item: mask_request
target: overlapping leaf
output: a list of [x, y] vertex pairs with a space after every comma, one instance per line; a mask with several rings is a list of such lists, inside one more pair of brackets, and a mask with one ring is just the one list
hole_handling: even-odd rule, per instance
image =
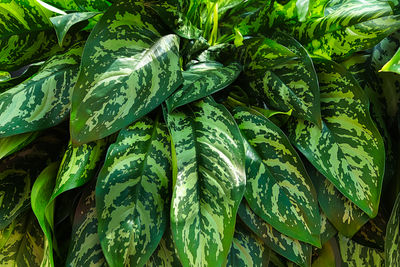
[[276, 229], [284, 234], [299, 240], [315, 245], [320, 246], [319, 236], [320, 232], [320, 219], [316, 193], [312, 183], [297, 153], [283, 132], [275, 125], [265, 117], [253, 110], [240, 107], [235, 110], [233, 114], [243, 135], [246, 146], [246, 188], [245, 197], [253, 211]]
[[7, 228], [0, 230], [0, 264], [3, 266], [22, 266], [37, 267], [41, 266], [44, 250], [43, 243], [44, 245], [44, 236], [38, 223], [33, 213], [30, 210], [18, 216]]
[[160, 105], [182, 82], [178, 51], [179, 39], [176, 35], [169, 35], [163, 36], [162, 28], [152, 10], [141, 2], [123, 1], [118, 1], [110, 7], [93, 29], [84, 49], [79, 77], [72, 98], [71, 125], [71, 136], [76, 143], [85, 143], [105, 137], [127, 126]]
[[382, 208], [375, 218], [371, 219], [365, 224], [361, 228], [352, 238], [355, 242], [369, 247], [378, 249], [380, 251], [384, 251], [386, 229], [388, 222], [387, 216], [383, 213]]
[[82, 44], [77, 44], [64, 54], [57, 55], [49, 59], [42, 67], [36, 76], [0, 94], [0, 137], [4, 137], [48, 128], [56, 125], [63, 121], [69, 114], [71, 92], [77, 78], [81, 53], [82, 53]]
[[371, 217], [377, 214], [381, 190], [385, 156], [383, 142], [381, 137], [370, 117], [368, 109], [368, 100], [352, 76], [342, 67], [330, 61], [319, 60], [316, 66], [321, 92], [321, 110], [323, 122], [322, 129], [305, 121], [299, 120], [290, 124], [290, 138], [297, 147], [323, 175], [331, 181], [341, 193], [347, 197]]
[[152, 255], [149, 260], [146, 264], [146, 267], [181, 267], [182, 265], [177, 255], [170, 227], [167, 228], [157, 248]]
[[243, 202], [239, 205], [238, 214], [241, 220], [259, 237], [264, 241], [266, 245], [279, 254], [301, 266], [311, 266], [311, 257], [312, 249], [311, 245], [294, 239], [282, 234], [276, 230], [262, 219], [255, 214], [250, 208], [247, 203]]
[[345, 266], [352, 267], [365, 267], [378, 266], [376, 267], [384, 266], [384, 259], [377, 250], [359, 244], [339, 234], [338, 236], [339, 242], [340, 252], [342, 260]]
[[338, 231], [336, 229], [330, 222], [325, 214], [326, 213], [320, 212], [321, 216], [321, 231], [320, 235], [321, 245], [323, 245], [327, 242], [334, 236], [336, 235]]
[[400, 193], [397, 198], [390, 217], [389, 222], [386, 229], [385, 252], [385, 262], [387, 266], [393, 266], [395, 267], [400, 266], [400, 253], [399, 249], [400, 243]]
[[77, 266], [92, 266], [94, 267], [107, 266], [105, 258], [102, 251], [97, 231], [98, 223], [95, 202], [95, 184], [93, 183], [86, 188], [79, 202], [75, 213], [72, 231], [72, 238], [66, 262], [66, 266], [70, 267]]
[[244, 150], [239, 129], [229, 112], [223, 106], [216, 104], [212, 99], [208, 98], [192, 104], [184, 109], [168, 114], [168, 123], [176, 153], [176, 175], [174, 179], [175, 184], [172, 197], [171, 212], [171, 225], [174, 241], [180, 259], [184, 267], [193, 266], [221, 266], [226, 258], [233, 239], [237, 208], [242, 198], [245, 187], [244, 158]]
[[167, 223], [169, 199], [169, 189], [171, 178], [171, 162], [170, 139], [167, 128], [157, 120], [153, 121], [145, 117], [120, 132], [116, 142], [109, 147], [105, 162], [99, 174], [96, 190], [96, 203], [99, 225], [98, 229], [102, 248], [109, 266], [122, 266], [126, 264], [134, 266], [143, 266], [155, 250], [162, 237]]
[[191, 66], [191, 67], [187, 70], [182, 73], [184, 79], [183, 86], [168, 98], [166, 102], [168, 110], [171, 111], [178, 107], [202, 98], [214, 93], [226, 87], [234, 81], [238, 76], [241, 70], [241, 66], [237, 63], [232, 63], [225, 67], [221, 64], [217, 62], [202, 62]]
[[34, 140], [35, 140], [38, 135], [38, 132], [29, 132], [31, 133], [26, 133], [12, 136], [8, 137], [0, 138], [0, 159], [12, 154], [17, 151], [21, 149], [29, 144]]

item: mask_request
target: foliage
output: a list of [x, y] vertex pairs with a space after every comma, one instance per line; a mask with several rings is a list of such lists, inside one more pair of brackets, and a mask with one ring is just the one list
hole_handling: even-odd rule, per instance
[[400, 132], [400, 5], [398, 1], [361, 0], [264, 0], [160, 0], [156, 1], [100, 0], [3, 0], [0, 4], [0, 266], [294, 266], [400, 266], [400, 175], [397, 138]]

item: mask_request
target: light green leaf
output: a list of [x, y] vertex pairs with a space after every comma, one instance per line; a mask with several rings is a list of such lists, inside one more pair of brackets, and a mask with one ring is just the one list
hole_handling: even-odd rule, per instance
[[[99, 0], [74, 0], [75, 3], [84, 11], [103, 11], [107, 10], [113, 1]], [[69, 2], [71, 2], [72, 1], [66, 0], [64, 1]]]
[[310, 5], [310, 0], [296, 0], [296, 8], [298, 19], [301, 23], [302, 22], [306, 21], [307, 16], [308, 18]]
[[11, 74], [8, 72], [4, 71], [0, 71], [0, 83], [2, 83], [10, 80], [11, 78]]
[[121, 131], [116, 142], [109, 147], [105, 162], [97, 178], [96, 195], [96, 203], [99, 225], [98, 230], [102, 248], [108, 263], [112, 267], [127, 264], [131, 266], [143, 266], [155, 250], [162, 237], [167, 223], [171, 174], [171, 161], [170, 138], [167, 128], [157, 120], [153, 121], [145, 117]]
[[226, 258], [233, 239], [237, 208], [243, 196], [245, 185], [244, 160], [244, 149], [239, 129], [231, 115], [222, 105], [218, 105], [211, 98], [195, 102], [184, 109], [173, 112], [168, 115], [168, 123], [177, 157], [174, 162], [177, 172], [174, 176], [174, 185], [171, 208], [171, 226], [174, 240], [182, 265], [186, 267], [193, 266], [221, 266]]
[[84, 49], [79, 77], [72, 96], [71, 127], [71, 135], [74, 142], [79, 143], [85, 143], [105, 137], [125, 127], [148, 113], [161, 104], [182, 82], [182, 77], [179, 62], [179, 38], [175, 35], [162, 36], [162, 28], [151, 9], [141, 2], [123, 1], [117, 1], [110, 7], [93, 29]]
[[43, 243], [44, 245], [44, 236], [34, 215], [30, 210], [18, 216], [7, 228], [0, 230], [0, 266], [22, 266], [37, 267], [41, 266], [44, 250]]
[[163, 236], [157, 248], [150, 258], [148, 262], [146, 263], [146, 267], [181, 267], [182, 265], [177, 255], [170, 227], [167, 227]]
[[384, 266], [384, 259], [377, 250], [364, 246], [363, 246], [340, 234], [338, 236], [341, 257], [343, 262], [343, 266], [350, 267], [369, 267], [373, 266], [379, 267]]
[[262, 240], [250, 231], [243, 226], [239, 225], [236, 225], [235, 232], [230, 251], [228, 255], [227, 262], [227, 267], [247, 266], [251, 266], [258, 267], [268, 266], [269, 262], [269, 255], [270, 249], [266, 246]]
[[265, 222], [264, 220], [259, 217], [252, 211], [247, 203], [244, 200], [240, 205], [238, 210], [238, 214], [240, 218], [257, 236], [263, 240], [266, 245], [276, 252], [288, 259], [303, 267], [310, 266], [311, 264], [311, 260], [312, 246], [308, 244], [289, 237], [280, 233], [270, 225]]
[[381, 71], [392, 72], [399, 74], [400, 74], [400, 48], [399, 48], [393, 57], [382, 67]]
[[50, 200], [53, 200], [59, 195], [68, 190], [76, 188], [83, 185], [91, 179], [92, 179], [95, 174], [96, 168], [102, 157], [103, 153], [107, 147], [107, 140], [103, 139], [76, 147], [74, 147], [70, 142], [64, 156], [58, 171], [54, 189]]
[[400, 243], [400, 193], [397, 198], [390, 217], [386, 230], [385, 251], [385, 260], [386, 266], [391, 266], [396, 267], [400, 266], [400, 249], [399, 251]]
[[43, 266], [54, 266], [53, 251], [53, 240], [54, 218], [54, 202], [50, 200], [51, 195], [54, 187], [57, 171], [59, 166], [59, 162], [54, 162], [44, 169], [38, 177], [33, 185], [31, 195], [31, 203], [32, 209], [45, 235], [46, 240], [44, 261], [49, 263]]
[[71, 237], [72, 237], [65, 266], [72, 267], [78, 266], [105, 267], [107, 266], [105, 258], [102, 251], [97, 231], [98, 223], [95, 202], [95, 183], [90, 183], [85, 189], [77, 206], [74, 218]]
[[33, 141], [35, 140], [39, 133], [40, 132], [29, 132], [31, 133], [26, 133], [7, 137], [1, 138], [0, 139], [0, 159], [4, 158], [7, 156], [12, 154], [28, 145]]
[[73, 26], [81, 22], [84, 22], [93, 17], [101, 13], [97, 12], [74, 12], [76, 13], [71, 13], [64, 15], [52, 17], [50, 19], [54, 26], [57, 36], [59, 45], [62, 46], [64, 41], [64, 39], [67, 33], [71, 28]]
[[184, 79], [183, 86], [173, 94], [165, 101], [169, 112], [173, 111], [175, 108], [200, 99], [223, 89], [233, 82], [235, 81], [241, 71], [241, 66], [237, 63], [232, 63], [225, 67], [221, 64], [217, 62], [202, 62], [191, 66], [188, 70], [187, 70], [182, 73]]
[[246, 151], [246, 188], [245, 197], [253, 211], [280, 232], [294, 238], [317, 246], [321, 246], [319, 237], [320, 231], [320, 219], [316, 193], [312, 183], [299, 156], [284, 133], [274, 124], [261, 114], [248, 108], [238, 107], [233, 114], [243, 135]]
[[367, 98], [352, 75], [341, 66], [331, 61], [323, 60], [315, 60], [320, 87], [321, 110], [323, 122], [322, 129], [306, 121], [299, 120], [290, 124], [289, 129], [290, 139], [296, 146], [323, 175], [332, 182], [339, 191], [353, 202], [371, 217], [377, 215], [381, 190], [385, 156], [383, 140], [370, 117], [368, 109], [369, 105]]
[[71, 48], [68, 52], [54, 56], [48, 60], [46, 62], [35, 76], [12, 88], [0, 94], [0, 137], [5, 137], [23, 133], [35, 131], [51, 127], [56, 125], [63, 121], [69, 115], [71, 90], [76, 81], [79, 67], [80, 58], [82, 51], [82, 44], [77, 44]]

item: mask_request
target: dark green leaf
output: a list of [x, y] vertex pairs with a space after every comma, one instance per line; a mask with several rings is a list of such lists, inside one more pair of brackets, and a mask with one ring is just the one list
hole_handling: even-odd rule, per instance
[[399, 251], [400, 243], [400, 193], [397, 198], [390, 217], [389, 222], [386, 229], [385, 254], [386, 266], [391, 266], [395, 267], [400, 266], [400, 249]]
[[384, 260], [382, 255], [376, 250], [359, 244], [344, 236], [339, 234], [338, 237], [341, 257], [343, 262], [342, 266], [349, 267], [372, 267], [370, 266], [379, 267], [384, 266]]
[[29, 132], [31, 133], [26, 133], [12, 136], [8, 137], [0, 138], [0, 159], [1, 159], [18, 151], [28, 145], [34, 140], [35, 140], [39, 133], [40, 132]]

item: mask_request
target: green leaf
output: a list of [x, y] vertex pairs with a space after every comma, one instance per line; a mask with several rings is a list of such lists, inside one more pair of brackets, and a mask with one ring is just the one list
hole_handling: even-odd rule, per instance
[[389, 72], [393, 72], [399, 74], [400, 74], [400, 48], [399, 48], [393, 57], [382, 67], [381, 71]]
[[35, 74], [36, 74], [43, 62], [39, 62], [37, 63], [31, 64], [26, 66], [19, 70], [18, 71], [18, 76], [13, 77], [9, 80], [4, 82], [0, 82], [0, 93], [2, 93], [11, 88], [21, 83]]
[[79, 77], [72, 96], [71, 127], [71, 135], [74, 142], [79, 143], [85, 143], [105, 137], [127, 126], [160, 105], [182, 82], [182, 77], [179, 62], [179, 38], [175, 35], [162, 36], [162, 29], [151, 10], [141, 2], [123, 1], [118, 1], [110, 7], [93, 29], [84, 49]]
[[336, 261], [338, 258], [335, 250], [331, 243], [332, 242], [327, 242], [327, 243], [323, 245], [322, 249], [318, 251], [318, 256], [314, 261], [313, 259], [312, 267], [333, 267], [337, 266], [337, 264], [340, 266], [340, 262], [336, 263]]
[[393, 15], [392, 9], [389, 2], [374, 0], [363, 1], [357, 0], [349, 0], [329, 8], [326, 16], [310, 20], [297, 26], [292, 28], [292, 32], [313, 55], [329, 58], [340, 59], [348, 56], [354, 52], [371, 48], [387, 36], [400, 27], [399, 15]]
[[48, 261], [50, 266], [54, 266], [53, 251], [53, 240], [54, 218], [54, 202], [50, 200], [51, 195], [54, 187], [57, 171], [59, 166], [59, 162], [54, 162], [44, 169], [38, 177], [35, 182], [32, 188], [31, 197], [31, 203], [32, 209], [45, 235], [47, 241], [47, 245], [45, 245], [45, 258], [44, 260]]
[[352, 238], [352, 240], [358, 243], [369, 247], [378, 249], [380, 251], [384, 251], [385, 241], [385, 236], [386, 228], [388, 223], [388, 219], [384, 213], [382, 207], [380, 211], [375, 218], [371, 219], [365, 224], [361, 228]]
[[243, 196], [245, 185], [244, 160], [244, 149], [239, 129], [231, 115], [222, 105], [216, 104], [212, 99], [208, 98], [192, 104], [181, 110], [177, 110], [168, 115], [168, 125], [171, 133], [176, 155], [174, 162], [177, 172], [174, 176], [174, 185], [171, 208], [171, 226], [174, 240], [182, 266], [221, 266], [226, 258], [233, 239], [237, 208]]
[[321, 246], [319, 237], [320, 231], [320, 219], [316, 193], [312, 183], [299, 156], [284, 133], [268, 119], [259, 113], [248, 108], [238, 107], [233, 114], [243, 135], [246, 151], [246, 188], [245, 197], [253, 211], [280, 232], [294, 238], [317, 246]]
[[377, 267], [384, 266], [384, 260], [377, 250], [361, 245], [347, 238], [340, 234], [338, 236], [339, 241], [340, 253], [344, 266], [353, 267], [368, 267], [375, 266]]
[[[98, 0], [74, 0], [74, 1], [82, 10], [87, 11], [104, 11], [108, 9], [110, 5], [111, 2], [115, 2], [114, 1]], [[65, 0], [66, 2], [70, 2], [71, 1]]]
[[337, 234], [337, 230], [336, 229], [328, 219], [324, 212], [320, 212], [321, 216], [321, 230], [320, 237], [322, 246], [323, 245], [327, 242], [334, 236]]
[[170, 138], [167, 128], [157, 120], [153, 121], [145, 117], [121, 131], [116, 142], [109, 147], [105, 162], [99, 174], [96, 189], [96, 203], [99, 225], [98, 230], [101, 243], [107, 261], [110, 266], [122, 266], [126, 264], [133, 266], [143, 266], [157, 247], [165, 230], [168, 216], [169, 192], [171, 177], [171, 161]]
[[98, 164], [102, 158], [103, 153], [107, 147], [107, 140], [102, 139], [90, 143], [75, 147], [70, 142], [64, 156], [57, 174], [55, 186], [51, 197], [51, 201], [64, 192], [81, 186], [93, 178]]
[[65, 266], [73, 267], [74, 266], [90, 266], [94, 267], [107, 266], [105, 258], [102, 251], [97, 231], [98, 223], [95, 202], [95, 183], [90, 183], [85, 189], [79, 201], [75, 214], [72, 228], [71, 241]]
[[69, 116], [71, 89], [76, 81], [79, 67], [80, 57], [82, 50], [82, 44], [77, 44], [66, 53], [57, 55], [46, 61], [37, 74], [33, 77], [5, 92], [0, 94], [0, 137], [5, 137], [23, 133], [35, 131], [51, 127], [57, 125]]
[[259, 267], [268, 266], [269, 260], [269, 248], [265, 246], [264, 242], [258, 237], [250, 231], [244, 227], [236, 224], [234, 236], [229, 254], [227, 260], [227, 266], [231, 267], [242, 266], [257, 266]]
[[43, 257], [44, 245], [44, 237], [39, 225], [34, 215], [31, 211], [29, 211], [17, 217], [7, 228], [0, 230], [0, 264], [3, 266], [19, 266], [40, 267]]
[[165, 101], [169, 112], [173, 111], [176, 108], [207, 96], [223, 89], [233, 82], [235, 81], [241, 71], [241, 66], [237, 63], [232, 63], [225, 67], [221, 64], [217, 62], [202, 62], [191, 66], [188, 70], [187, 70], [182, 73], [184, 79], [183, 86], [173, 94]]
[[168, 226], [157, 248], [150, 258], [148, 262], [146, 263], [146, 267], [181, 267], [182, 265], [180, 261], [176, 252], [175, 246], [173, 242], [172, 232]]
[[304, 22], [308, 16], [309, 14], [310, 4], [310, 0], [296, 0], [296, 8], [298, 19], [300, 22]]
[[52, 17], [50, 19], [54, 26], [57, 36], [59, 45], [62, 46], [66, 35], [67, 33], [71, 28], [73, 26], [81, 22], [85, 22], [89, 19], [101, 13], [97, 12], [74, 12], [76, 13], [72, 13], [64, 15]]
[[240, 205], [238, 210], [238, 214], [240, 218], [257, 236], [263, 240], [266, 245], [276, 252], [288, 259], [303, 267], [311, 265], [311, 257], [312, 249], [311, 245], [297, 240], [289, 237], [279, 232], [259, 217], [252, 211], [247, 203], [243, 201]]
[[8, 72], [4, 71], [0, 71], [0, 83], [2, 83], [10, 80], [11, 78], [11, 74]]
[[390, 217], [389, 222], [386, 229], [385, 252], [385, 262], [387, 266], [400, 266], [400, 253], [399, 249], [400, 245], [400, 193], [397, 198]]
[[37, 138], [39, 132], [29, 132], [31, 133], [26, 133], [12, 136], [3, 138], [0, 138], [0, 159], [4, 158], [18, 151], [28, 145]]
[[333, 62], [324, 60], [316, 60], [316, 68], [320, 85], [320, 95], [323, 124], [321, 129], [306, 121], [299, 120], [289, 125], [289, 137], [296, 146], [323, 175], [332, 182], [339, 191], [353, 202], [371, 217], [377, 215], [381, 190], [385, 156], [384, 145], [381, 137], [370, 117], [368, 109], [368, 100], [352, 75], [341, 66]]

